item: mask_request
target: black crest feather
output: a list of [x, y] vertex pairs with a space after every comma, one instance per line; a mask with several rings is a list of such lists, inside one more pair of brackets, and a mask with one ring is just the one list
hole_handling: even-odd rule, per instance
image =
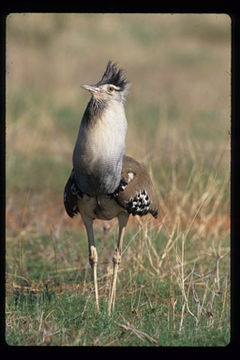
[[128, 82], [126, 78], [126, 77], [123, 76], [123, 70], [118, 68], [116, 64], [109, 60], [105, 71], [102, 78], [98, 83], [97, 85], [110, 84], [112, 84], [121, 88], [121, 90], [125, 90], [127, 88]]

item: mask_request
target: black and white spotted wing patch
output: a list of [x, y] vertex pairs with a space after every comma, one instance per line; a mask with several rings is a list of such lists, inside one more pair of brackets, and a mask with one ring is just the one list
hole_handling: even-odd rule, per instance
[[67, 213], [70, 217], [74, 217], [79, 211], [78, 206], [78, 201], [83, 195], [81, 191], [79, 189], [76, 182], [74, 168], [65, 186], [64, 193], [64, 203], [65, 209]]
[[128, 184], [126, 180], [125, 182], [125, 179], [121, 179], [119, 186], [117, 187], [115, 191], [111, 194], [110, 195], [111, 197], [116, 199], [121, 192], [124, 191]]
[[142, 216], [147, 214], [150, 210], [150, 198], [146, 190], [142, 190], [142, 191], [137, 192], [135, 196], [130, 198], [126, 205], [126, 208], [129, 213], [133, 215], [137, 215]]

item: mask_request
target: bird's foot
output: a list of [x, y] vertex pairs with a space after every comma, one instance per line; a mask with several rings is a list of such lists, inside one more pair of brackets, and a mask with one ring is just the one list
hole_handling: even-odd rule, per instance
[[112, 308], [113, 306], [114, 308], [114, 301], [116, 289], [116, 284], [117, 278], [118, 268], [121, 262], [121, 254], [118, 248], [117, 248], [114, 253], [113, 260], [113, 277], [111, 290], [109, 302], [108, 307], [108, 313], [110, 316]]
[[119, 265], [121, 262], [121, 255], [118, 249], [116, 249], [114, 253], [113, 259], [112, 259], [114, 266], [117, 265]]
[[98, 260], [97, 251], [95, 246], [91, 246], [90, 248], [89, 255], [89, 262], [92, 268], [93, 273], [94, 287], [95, 291], [96, 307], [97, 311], [99, 311], [99, 307], [98, 292], [97, 274], [97, 264]]

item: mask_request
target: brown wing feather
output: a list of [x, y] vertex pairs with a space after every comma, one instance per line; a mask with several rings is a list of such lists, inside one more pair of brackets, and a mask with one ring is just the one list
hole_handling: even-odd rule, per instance
[[150, 212], [156, 219], [158, 215], [158, 203], [157, 196], [153, 187], [153, 185], [149, 175], [145, 167], [134, 159], [128, 156], [124, 156], [123, 160], [122, 175], [122, 180], [123, 184], [126, 184], [123, 191], [120, 191], [116, 199], [119, 204], [123, 207], [128, 210], [128, 212], [134, 215], [144, 215]]
[[65, 209], [67, 213], [70, 217], [74, 217], [79, 211], [78, 206], [78, 202], [79, 198], [83, 196], [83, 195], [77, 187], [77, 185], [75, 179], [75, 173], [73, 169], [71, 173], [71, 174], [65, 186], [64, 193], [64, 203]]

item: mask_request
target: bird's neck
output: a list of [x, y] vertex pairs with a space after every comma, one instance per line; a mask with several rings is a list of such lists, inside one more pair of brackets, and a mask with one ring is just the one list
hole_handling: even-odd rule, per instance
[[93, 140], [92, 136], [94, 135], [96, 142], [98, 137], [104, 141], [105, 141], [107, 136], [115, 140], [109, 144], [114, 143], [118, 144], [120, 142], [125, 144], [125, 140], [127, 128], [127, 122], [123, 103], [118, 101], [104, 101], [106, 100], [92, 98], [89, 102], [86, 109], [81, 123], [80, 132], [82, 137], [84, 132], [84, 137], [91, 137], [91, 141]]
[[[86, 109], [80, 128], [73, 156], [73, 165], [76, 172], [80, 175], [85, 173], [86, 174], [93, 177], [99, 185], [97, 186], [103, 191], [109, 193], [115, 190], [115, 188], [119, 185], [122, 165], [122, 160], [125, 150], [125, 140], [127, 128], [127, 122], [123, 104], [117, 101], [110, 104], [99, 110], [99, 104], [94, 119], [87, 119], [87, 111], [96, 111], [90, 107], [94, 105], [87, 105], [91, 109]], [[93, 193], [89, 189], [88, 193]], [[88, 176], [88, 182], [90, 181]]]
[[98, 118], [102, 116], [103, 112], [107, 109], [108, 104], [107, 101], [105, 101], [99, 98], [96, 98], [92, 96], [86, 108], [83, 118], [82, 122], [83, 122], [85, 126], [94, 126], [95, 123]]

